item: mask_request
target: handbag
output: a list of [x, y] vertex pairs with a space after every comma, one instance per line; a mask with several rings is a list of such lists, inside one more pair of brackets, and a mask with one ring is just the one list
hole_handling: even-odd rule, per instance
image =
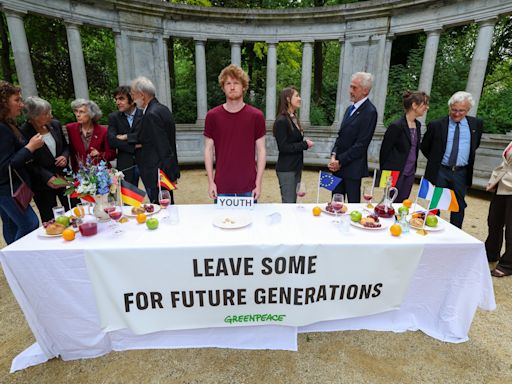
[[34, 195], [33, 191], [30, 188], [17, 171], [14, 168], [14, 171], [22, 183], [14, 192], [13, 183], [11, 170], [11, 166], [9, 164], [9, 175], [10, 181], [11, 195], [15, 201], [18, 207], [24, 212], [28, 206]]

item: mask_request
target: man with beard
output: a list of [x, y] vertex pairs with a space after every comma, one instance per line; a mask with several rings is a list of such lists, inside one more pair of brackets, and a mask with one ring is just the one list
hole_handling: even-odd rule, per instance
[[[205, 166], [208, 177], [208, 193], [211, 199], [216, 199], [218, 195], [252, 196], [256, 201], [261, 194], [262, 178], [266, 163], [266, 156], [265, 137], [266, 131], [264, 115], [261, 111], [249, 105], [245, 104], [243, 98], [248, 88], [249, 82], [248, 76], [239, 66], [232, 64], [222, 70], [219, 76], [219, 84], [226, 96], [226, 103], [209, 110], [206, 116], [204, 134], [205, 138], [204, 155]], [[214, 157], [216, 166], [214, 172]]]
[[[142, 145], [140, 158], [138, 165], [142, 179], [148, 195], [152, 203], [158, 203], [158, 184], [159, 178], [158, 169], [160, 169], [175, 183], [180, 175], [178, 164], [176, 145], [176, 134], [175, 123], [171, 111], [165, 106], [159, 103], [155, 97], [156, 89], [152, 82], [145, 77], [139, 77], [131, 82], [131, 95], [137, 106], [143, 110], [143, 115], [141, 123], [141, 127], [138, 136], [138, 141]], [[170, 191], [171, 199], [171, 204], [174, 204], [173, 191]]]

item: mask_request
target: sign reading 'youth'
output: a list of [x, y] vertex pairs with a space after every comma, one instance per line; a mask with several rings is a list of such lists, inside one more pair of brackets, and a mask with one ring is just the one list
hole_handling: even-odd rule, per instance
[[368, 315], [399, 308], [409, 282], [421, 255], [422, 245], [412, 244], [389, 251], [385, 248], [378, 251], [367, 245], [345, 247], [338, 245], [284, 247], [274, 246], [261, 249], [242, 247], [227, 247], [205, 252], [205, 248], [156, 249], [140, 251], [135, 250], [119, 252], [115, 250], [89, 251], [86, 258], [103, 326], [107, 331], [128, 328], [137, 333], [147, 333], [162, 330], [241, 325], [274, 324], [301, 326], [320, 321]]

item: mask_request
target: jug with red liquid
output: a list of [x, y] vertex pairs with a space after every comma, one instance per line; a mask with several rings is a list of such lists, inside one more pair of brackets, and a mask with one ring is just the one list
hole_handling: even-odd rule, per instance
[[389, 218], [395, 216], [395, 211], [392, 205], [398, 194], [398, 189], [392, 186], [392, 178], [391, 176], [387, 178], [386, 185], [384, 190], [384, 194], [381, 201], [376, 206], [373, 211], [380, 217], [385, 218]]

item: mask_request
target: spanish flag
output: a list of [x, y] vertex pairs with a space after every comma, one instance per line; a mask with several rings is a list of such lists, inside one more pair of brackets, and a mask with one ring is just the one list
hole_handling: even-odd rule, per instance
[[170, 191], [177, 189], [176, 185], [171, 181], [161, 169], [159, 169], [159, 185], [169, 190]]
[[124, 203], [138, 208], [146, 195], [146, 192], [138, 188], [134, 185], [123, 180], [121, 182], [121, 198]]
[[400, 174], [400, 171], [384, 170], [379, 170], [375, 179], [375, 183], [374, 187], [381, 188], [385, 188], [387, 181], [388, 177], [392, 177], [391, 185], [393, 188], [396, 184]]

